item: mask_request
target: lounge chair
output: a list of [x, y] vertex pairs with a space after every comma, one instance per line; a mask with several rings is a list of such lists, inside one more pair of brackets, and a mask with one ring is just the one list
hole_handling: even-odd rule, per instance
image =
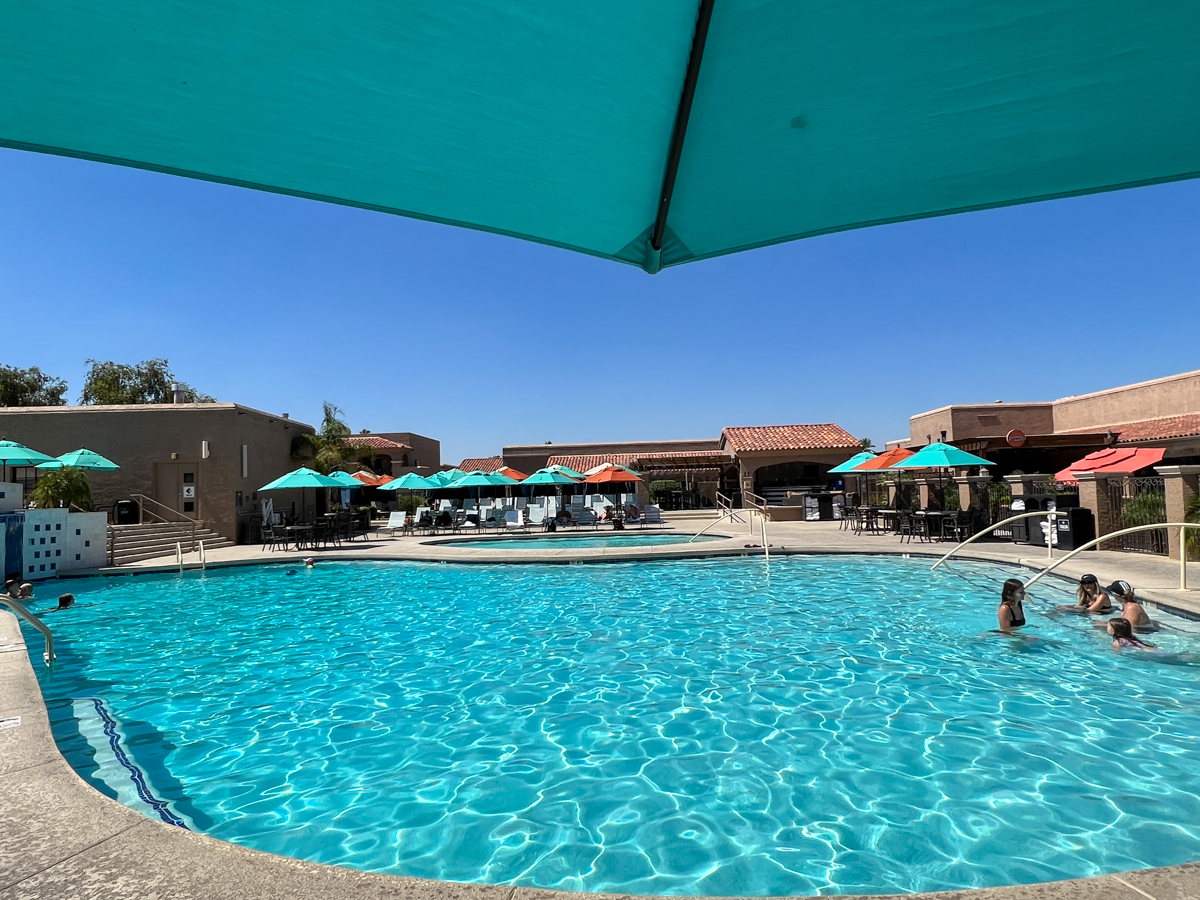
[[528, 524], [531, 526], [544, 526], [546, 519], [546, 511], [544, 507], [538, 506], [531, 506], [527, 508], [528, 516]]
[[507, 510], [505, 514], [504, 522], [506, 531], [512, 531], [517, 530], [526, 531], [526, 524], [523, 517], [522, 511], [516, 510]]
[[626, 508], [625, 523], [626, 526], [636, 525], [641, 527], [646, 523], [635, 505], [631, 505]]
[[645, 524], [656, 525], [663, 525], [664, 522], [661, 516], [661, 511], [659, 506], [652, 504], [648, 504], [643, 511], [643, 517]]
[[407, 513], [403, 511], [391, 513], [387, 522], [380, 530], [383, 531], [388, 531], [393, 539], [397, 530], [404, 532], [408, 530]]
[[583, 507], [579, 512], [578, 516], [573, 517], [575, 524], [581, 527], [585, 525], [598, 526], [600, 521], [593, 509], [589, 507]]

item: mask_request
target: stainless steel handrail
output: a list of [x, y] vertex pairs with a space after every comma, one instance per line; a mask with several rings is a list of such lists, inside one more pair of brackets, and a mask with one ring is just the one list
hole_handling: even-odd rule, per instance
[[43, 635], [46, 645], [43, 657], [47, 665], [56, 660], [53, 635], [47, 626], [37, 617], [21, 604], [15, 600], [5, 595], [0, 595], [0, 602], [8, 606], [15, 613], [25, 620]]
[[1144, 525], [1136, 526], [1109, 533], [1090, 541], [1071, 551], [1040, 571], [1026, 583], [1026, 587], [1031, 586], [1055, 568], [1082, 551], [1108, 540], [1128, 534], [1151, 530], [1166, 528], [1180, 528], [1180, 590], [1188, 590], [1186, 576], [1187, 549], [1184, 537], [1186, 528], [1200, 529], [1200, 523], [1155, 523]]
[[[935, 569], [965, 546], [985, 536], [995, 530], [1005, 525], [1022, 519], [1061, 516], [1067, 516], [1066, 511], [1054, 510], [1044, 510], [1040, 511], [1023, 513], [1005, 519], [986, 528], [957, 545], [935, 562], [931, 567], [931, 571]], [[1048, 535], [1047, 540], [1050, 557], [1053, 553], [1053, 544], [1052, 535]]]
[[749, 532], [753, 535], [753, 515], [759, 515], [764, 552], [769, 561], [769, 549], [766, 524], [767, 516], [755, 509], [732, 511], [721, 515], [690, 538], [688, 544], [694, 541], [700, 536], [727, 518], [733, 520], [742, 521], [738, 517], [740, 513], [745, 512], [750, 515], [749, 526]]

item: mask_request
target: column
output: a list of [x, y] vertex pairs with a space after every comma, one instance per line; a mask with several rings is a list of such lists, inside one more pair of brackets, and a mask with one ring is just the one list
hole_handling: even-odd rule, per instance
[[[1095, 519], [1097, 537], [1119, 530], [1119, 525], [1109, 497], [1107, 479], [1090, 473], [1075, 473], [1079, 486], [1079, 496], [1080, 506], [1092, 510]], [[1121, 549], [1119, 540], [1099, 543], [1098, 549], [1106, 550], [1110, 549], [1117, 550]]]
[[989, 507], [986, 495], [987, 487], [993, 479], [988, 475], [981, 476], [956, 476], [954, 480], [959, 489], [960, 510], [967, 511], [974, 508], [985, 510]]
[[[1164, 482], [1167, 522], [1186, 522], [1186, 514], [1189, 503], [1200, 491], [1200, 465], [1155, 466], [1155, 471], [1164, 478]], [[1173, 559], [1179, 559], [1181, 550], [1179, 529], [1168, 529], [1169, 557]]]

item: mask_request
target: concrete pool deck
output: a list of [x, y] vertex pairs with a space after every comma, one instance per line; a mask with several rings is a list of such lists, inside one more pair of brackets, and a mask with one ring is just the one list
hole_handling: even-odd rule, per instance
[[[14, 616], [0, 609], [0, 900], [67, 897], [94, 900], [134, 898], [317, 898], [435, 900], [566, 900], [613, 895], [583, 895], [529, 888], [451, 883], [365, 873], [256, 852], [149, 819], [90, 788], [68, 765], [55, 745], [33, 666], [42, 664], [39, 643], [27, 648]], [[320, 559], [399, 559], [478, 563], [514, 560], [566, 563], [762, 553], [759, 537], [744, 524], [719, 527], [731, 540], [680, 548], [671, 544], [639, 548], [515, 550], [437, 546], [420, 537], [385, 538], [312, 553], [264, 553], [257, 547], [235, 547], [209, 554], [209, 566], [296, 561], [309, 554]], [[1193, 900], [1200, 897], [1200, 864], [1187, 864], [1070, 881], [918, 895], [958, 900], [1028, 900], [1051, 897], [1066, 900]], [[1123, 577], [1150, 601], [1200, 616], [1200, 589], [1190, 597], [1178, 591], [1178, 563], [1144, 555], [1102, 551], [1084, 553], [1058, 571], [1069, 578], [1093, 571], [1103, 583]], [[851, 535], [831, 523], [778, 523], [768, 526], [772, 553], [899, 553], [940, 555], [950, 544], [900, 544], [894, 536]], [[1034, 547], [990, 543], [968, 554], [972, 558], [1030, 568], [1046, 564]], [[696, 533], [712, 518], [680, 516], [674, 522], [680, 532]], [[145, 564], [117, 570], [123, 572], [176, 568]], [[38, 592], [53, 591], [53, 582], [45, 582]], [[1200, 587], [1200, 571], [1192, 575]]]

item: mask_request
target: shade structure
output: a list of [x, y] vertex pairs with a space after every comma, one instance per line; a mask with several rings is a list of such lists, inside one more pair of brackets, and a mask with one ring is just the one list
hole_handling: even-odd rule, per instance
[[446, 486], [451, 482], [460, 478], [467, 473], [457, 468], [434, 473], [427, 479], [431, 482], [441, 486]]
[[606, 463], [586, 476], [584, 480], [585, 484], [611, 484], [622, 483], [626, 484], [639, 482], [643, 480], [640, 475], [625, 467], [611, 463]]
[[414, 472], [409, 472], [381, 486], [382, 490], [391, 491], [410, 490], [426, 491], [441, 486], [431, 480], [425, 478]]
[[186, 175], [513, 235], [641, 266], [647, 271], [758, 246], [861, 226], [1192, 177], [1200, 171], [1200, 126], [1195, 85], [1200, 84], [1200, 4], [1187, 0], [1135, 4], [1114, 0], [939, 0], [915, 5], [853, 0], [831, 3], [750, 0], [517, 4], [504, 0], [336, 5], [307, 0], [243, 3], [233, 16], [222, 6], [135, 0], [62, 0], [56, 3], [8, 3], [0, 36], [0, 144]]
[[276, 490], [313, 488], [341, 488], [341, 483], [335, 479], [305, 467], [301, 467], [278, 478], [259, 489], [260, 492]]
[[390, 484], [394, 479], [388, 475], [378, 475], [365, 471], [360, 471], [355, 473], [351, 473], [351, 476], [365, 486], [381, 488], [385, 485]]
[[529, 476], [525, 473], [510, 466], [502, 466], [496, 470], [496, 471], [518, 482], [524, 481]]
[[35, 466], [45, 463], [54, 462], [55, 458], [31, 449], [14, 441], [0, 440], [0, 481], [6, 480], [7, 467], [18, 467]]
[[62, 455], [51, 461], [39, 465], [38, 469], [59, 469], [69, 467], [98, 471], [114, 471], [119, 470], [120, 466], [99, 454], [85, 448], [82, 448]]
[[529, 486], [548, 485], [576, 485], [580, 480], [549, 468], [543, 468], [524, 479], [520, 484]]
[[1055, 474], [1056, 481], [1069, 485], [1077, 484], [1076, 472], [1094, 472], [1104, 474], [1130, 474], [1161, 462], [1165, 453], [1165, 448], [1147, 448], [1113, 447], [1091, 453]]
[[852, 471], [856, 473], [878, 472], [890, 470], [895, 464], [913, 456], [915, 452], [904, 448], [894, 448], [856, 466]]
[[992, 466], [996, 463], [944, 443], [936, 442], [923, 447], [908, 457], [892, 464], [892, 468], [901, 469], [936, 468], [955, 468], [977, 466]]
[[467, 488], [506, 487], [518, 484], [515, 480], [497, 472], [490, 473], [477, 470], [466, 474], [445, 485], [446, 488], [452, 488], [456, 489]]
[[585, 477], [584, 474], [564, 465], [555, 464], [545, 467], [548, 469], [568, 476], [578, 481], [583, 481]]
[[852, 457], [839, 465], [829, 469], [829, 474], [839, 474], [849, 472], [861, 464], [876, 458], [877, 454], [869, 451], [864, 451]]

